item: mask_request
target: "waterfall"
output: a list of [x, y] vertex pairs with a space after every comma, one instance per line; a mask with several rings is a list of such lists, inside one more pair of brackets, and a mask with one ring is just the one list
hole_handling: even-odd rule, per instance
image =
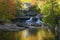
[[34, 24], [42, 25], [42, 22], [40, 18], [39, 17], [33, 18], [35, 17], [30, 17], [30, 19], [28, 20], [26, 20], [27, 25], [30, 25], [30, 27], [32, 23], [33, 24], [36, 25]]
[[29, 25], [31, 25], [33, 17], [32, 18], [31, 16], [29, 20], [26, 20], [26, 23]]
[[29, 21], [28, 19], [27, 22], [32, 22], [33, 17], [30, 17]]
[[41, 24], [42, 22], [40, 18], [38, 16], [37, 18], [36, 24], [37, 22], [37, 24]]

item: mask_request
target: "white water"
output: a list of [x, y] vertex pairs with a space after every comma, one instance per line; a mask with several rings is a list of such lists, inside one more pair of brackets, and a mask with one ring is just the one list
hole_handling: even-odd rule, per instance
[[[39, 17], [36, 17], [37, 18], [37, 21], [35, 21], [33, 20], [33, 17], [30, 17], [30, 19], [29, 20], [26, 20], [26, 23], [29, 25], [30, 25], [29, 27], [31, 31], [34, 26], [31, 26], [32, 23], [42, 24], [42, 22]], [[31, 35], [29, 34], [28, 30], [26, 30], [24, 33], [25, 34], [25, 37], [29, 37]], [[34, 21], [34, 22], [33, 21]]]
[[27, 22], [32, 22], [33, 17], [30, 17], [29, 21], [28, 19]]
[[26, 20], [26, 23], [29, 25], [33, 24], [32, 23], [33, 16], [32, 18], [31, 16], [29, 20]]
[[25, 21], [27, 22], [26, 23], [29, 25], [33, 24], [31, 23], [42, 24], [42, 22], [39, 17], [37, 17], [37, 21], [34, 22], [32, 21], [34, 21], [32, 16], [31, 18], [30, 16], [30, 19]]
[[39, 24], [43, 23], [42, 22], [38, 17], [36, 23]]

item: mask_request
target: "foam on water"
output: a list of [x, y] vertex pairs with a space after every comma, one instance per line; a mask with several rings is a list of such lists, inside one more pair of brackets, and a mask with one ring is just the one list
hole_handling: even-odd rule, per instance
[[35, 17], [38, 19], [35, 21], [33, 20], [33, 16], [32, 18], [31, 16], [29, 20], [26, 20], [26, 23], [29, 25], [34, 24], [32, 23], [41, 24], [42, 23], [41, 19], [39, 17]]

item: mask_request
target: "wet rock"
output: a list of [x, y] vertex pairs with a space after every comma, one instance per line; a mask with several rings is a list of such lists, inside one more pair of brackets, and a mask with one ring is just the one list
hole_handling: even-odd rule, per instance
[[35, 12], [28, 12], [24, 15], [32, 17], [30, 16], [36, 16], [38, 14]]
[[34, 23], [32, 24], [31, 25], [31, 26], [35, 26], [40, 27], [42, 25], [40, 24]]
[[4, 25], [5, 23], [5, 21], [4, 20], [0, 20], [0, 25]]
[[28, 27], [28, 25], [24, 22], [18, 22], [15, 24], [19, 27]]
[[11, 19], [11, 20], [13, 23], [16, 22], [24, 22], [29, 19], [31, 18], [27, 17], [16, 17], [15, 19]]
[[41, 14], [37, 14], [36, 17], [43, 18], [45, 16]]
[[3, 31], [20, 31], [26, 29], [23, 27], [19, 27], [15, 24], [6, 24], [4, 25], [0, 25], [0, 30]]

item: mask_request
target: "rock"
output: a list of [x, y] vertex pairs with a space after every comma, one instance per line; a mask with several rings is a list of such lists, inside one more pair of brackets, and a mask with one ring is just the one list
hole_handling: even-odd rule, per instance
[[19, 27], [27, 27], [27, 24], [24, 22], [18, 22], [15, 24]]
[[12, 23], [21, 22], [23, 22], [31, 18], [27, 17], [16, 17], [15, 19], [11, 19]]
[[32, 22], [31, 26], [41, 27], [41, 24], [33, 23]]
[[6, 24], [4, 25], [0, 25], [0, 30], [3, 31], [20, 31], [26, 29], [23, 27], [19, 27], [15, 24]]
[[36, 17], [43, 18], [45, 16], [41, 14], [37, 14]]
[[30, 16], [36, 16], [38, 14], [35, 12], [28, 12], [24, 15], [32, 17]]
[[5, 23], [5, 21], [1, 20], [0, 23], [0, 25], [4, 25]]

